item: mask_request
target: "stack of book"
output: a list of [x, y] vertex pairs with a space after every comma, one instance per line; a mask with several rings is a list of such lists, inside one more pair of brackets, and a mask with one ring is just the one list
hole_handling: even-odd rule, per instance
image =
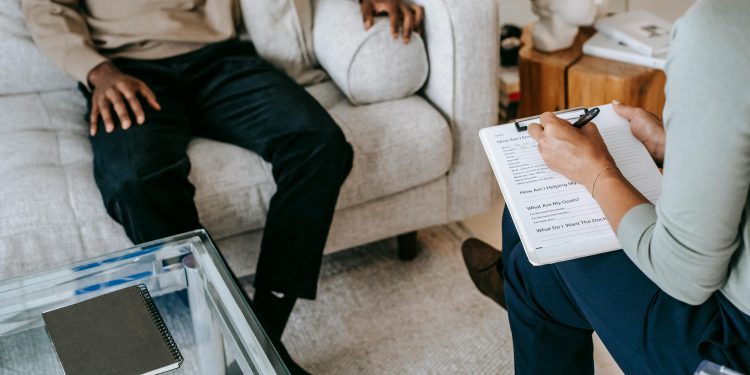
[[670, 42], [670, 35], [672, 24], [646, 11], [638, 10], [618, 14], [597, 20], [594, 25], [598, 32], [582, 45], [584, 54], [663, 70], [666, 61], [666, 57]]

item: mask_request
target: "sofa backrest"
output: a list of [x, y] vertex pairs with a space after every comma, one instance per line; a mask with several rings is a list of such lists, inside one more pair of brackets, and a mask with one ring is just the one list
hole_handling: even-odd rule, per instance
[[313, 0], [238, 0], [242, 9], [244, 26], [254, 44], [258, 54], [292, 77], [299, 84], [305, 86], [321, 82], [328, 79], [325, 73], [319, 69], [312, 42], [313, 18]]
[[[388, 34], [377, 25], [365, 33], [358, 6], [349, 0], [237, 0], [243, 12], [244, 25], [259, 54], [304, 86], [327, 80], [328, 76], [319, 68], [313, 43], [313, 8], [328, 8], [330, 23], [323, 22], [324, 26], [330, 28], [327, 33], [318, 33], [318, 42], [324, 42], [323, 49], [331, 49], [326, 67], [332, 75], [347, 78], [336, 81], [355, 105], [397, 99], [414, 94], [424, 83], [429, 68], [422, 40], [416, 35], [408, 48], [386, 37], [379, 39], [370, 36], [378, 34]], [[1, 0], [0, 5], [0, 96], [75, 88], [76, 83], [48, 59], [35, 44], [25, 24], [21, 8], [21, 0]], [[336, 52], [345, 44], [353, 44], [354, 50], [364, 53], [370, 50], [376, 55], [389, 50], [383, 45], [392, 49], [385, 59], [367, 58], [359, 63], [353, 58], [337, 61], [342, 56]], [[349, 17], [351, 29], [357, 31], [338, 36], [334, 34], [343, 30], [337, 26], [336, 17]], [[360, 44], [366, 44], [371, 48], [361, 48]], [[319, 35], [333, 36], [324, 39]], [[354, 88], [358, 83], [362, 90]], [[352, 65], [360, 68], [353, 70]]]
[[43, 91], [75, 88], [76, 83], [57, 67], [37, 48], [32, 39], [23, 19], [20, 0], [1, 0], [0, 5], [0, 96]]

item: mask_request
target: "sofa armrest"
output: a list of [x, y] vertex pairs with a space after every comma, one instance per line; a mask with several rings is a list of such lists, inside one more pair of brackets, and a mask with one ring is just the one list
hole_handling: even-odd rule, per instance
[[448, 220], [459, 220], [486, 211], [492, 201], [494, 179], [478, 136], [479, 129], [496, 123], [498, 116], [498, 90], [497, 73], [499, 65], [498, 22], [497, 4], [495, 0], [413, 0], [425, 8], [425, 37], [430, 65], [430, 74], [423, 92], [427, 99], [440, 110], [449, 121], [453, 139], [453, 164], [448, 176]]

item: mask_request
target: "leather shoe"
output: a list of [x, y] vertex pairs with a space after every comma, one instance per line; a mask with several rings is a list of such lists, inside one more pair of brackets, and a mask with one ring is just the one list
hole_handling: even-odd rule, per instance
[[289, 371], [291, 375], [311, 375], [308, 371], [303, 368], [298, 364], [293, 359], [280, 339], [271, 338], [271, 341], [280, 357]]
[[476, 238], [469, 238], [462, 243], [462, 253], [465, 265], [474, 284], [480, 292], [494, 301], [505, 309], [506, 307], [504, 292], [504, 281], [502, 275], [497, 269], [502, 269], [502, 253], [488, 244]]

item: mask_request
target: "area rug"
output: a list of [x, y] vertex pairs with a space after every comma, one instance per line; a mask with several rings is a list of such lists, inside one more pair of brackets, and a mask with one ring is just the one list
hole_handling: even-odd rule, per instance
[[[288, 349], [303, 367], [315, 374], [513, 374], [512, 344], [506, 312], [475, 290], [463, 264], [459, 248], [462, 241], [471, 235], [460, 223], [420, 230], [417, 237], [422, 251], [416, 259], [408, 262], [400, 261], [396, 254], [396, 240], [387, 240], [324, 256], [317, 301], [300, 301], [295, 308], [283, 339]], [[244, 286], [252, 293], [252, 288], [243, 280]]]

